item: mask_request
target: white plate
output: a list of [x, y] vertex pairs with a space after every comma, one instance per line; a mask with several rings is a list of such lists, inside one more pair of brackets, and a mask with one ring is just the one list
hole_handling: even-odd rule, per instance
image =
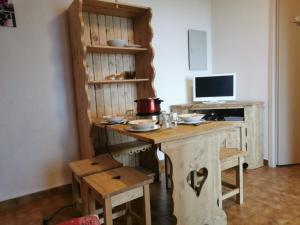
[[203, 120], [200, 120], [198, 121], [190, 121], [192, 122], [179, 121], [178, 124], [192, 125], [204, 123], [207, 121]]
[[191, 123], [190, 122], [196, 123], [201, 121], [200, 120], [206, 115], [204, 114], [191, 113], [189, 114], [182, 114], [178, 116], [179, 118], [185, 122]]
[[198, 122], [206, 115], [204, 114], [198, 114], [194, 113], [192, 114], [183, 114], [178, 116], [179, 118], [185, 122]]
[[153, 128], [154, 125], [156, 125], [157, 121], [150, 119], [139, 119], [141, 120], [137, 120], [129, 121], [129, 123], [133, 129], [149, 129]]
[[116, 116], [110, 115], [108, 116], [103, 116], [103, 119], [109, 123], [120, 123], [124, 122], [125, 119], [124, 116]]
[[113, 125], [116, 124], [122, 124], [128, 121], [126, 119], [122, 119], [124, 120], [114, 121], [116, 122], [104, 120], [100, 122], [103, 124]]
[[136, 129], [132, 127], [127, 127], [126, 130], [133, 132], [145, 132], [154, 131], [160, 129], [160, 125], [154, 125], [153, 127], [144, 129]]

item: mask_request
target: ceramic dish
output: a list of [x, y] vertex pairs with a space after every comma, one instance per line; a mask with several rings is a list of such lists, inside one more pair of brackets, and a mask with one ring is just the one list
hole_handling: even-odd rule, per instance
[[103, 118], [109, 123], [121, 123], [125, 121], [125, 118], [122, 116], [104, 116]]
[[182, 121], [187, 122], [200, 122], [200, 120], [206, 115], [204, 114], [198, 114], [195, 113], [191, 114], [182, 114], [178, 116]]
[[199, 121], [195, 121], [189, 122], [179, 121], [178, 124], [189, 125], [196, 125], [200, 124], [207, 123], [205, 120], [201, 120]]
[[126, 130], [133, 132], [147, 132], [154, 131], [160, 129], [160, 125], [155, 125], [149, 128], [140, 129], [136, 129], [132, 127], [127, 127]]
[[107, 43], [109, 46], [120, 47], [124, 47], [126, 45], [126, 41], [125, 41], [121, 39], [111, 39], [113, 40], [108, 40]]
[[129, 126], [130, 124], [133, 129], [150, 129], [154, 127], [156, 125], [157, 121], [150, 119], [140, 119], [142, 120], [137, 120], [129, 121]]

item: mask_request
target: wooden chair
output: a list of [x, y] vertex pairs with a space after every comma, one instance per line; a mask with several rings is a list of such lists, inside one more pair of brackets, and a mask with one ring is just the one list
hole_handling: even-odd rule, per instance
[[220, 151], [221, 171], [224, 171], [231, 168], [236, 168], [236, 184], [231, 184], [227, 182], [223, 181], [221, 181], [221, 185], [231, 189], [231, 190], [225, 193], [222, 193], [222, 187], [221, 188], [219, 196], [219, 207], [222, 208], [222, 201], [226, 199], [236, 195], [236, 200], [238, 204], [243, 204], [243, 169], [244, 157], [247, 153], [236, 148], [222, 148]]
[[82, 202], [86, 200], [88, 196], [84, 196], [84, 191], [82, 185], [82, 178], [86, 176], [101, 172], [120, 167], [122, 167], [122, 164], [114, 159], [108, 154], [103, 154], [91, 159], [87, 159], [71, 162], [69, 164], [70, 169], [71, 167], [72, 173], [72, 180], [73, 198], [73, 202], [76, 207], [81, 211], [83, 210], [81, 206], [82, 206]]
[[[142, 224], [151, 225], [150, 195], [149, 190], [149, 185], [152, 181], [151, 177], [144, 174], [133, 168], [126, 167], [119, 168], [96, 174], [88, 176], [83, 178], [85, 190], [87, 190], [88, 204], [84, 206], [87, 208], [88, 214], [95, 214], [96, 210], [95, 208], [96, 202], [100, 203], [103, 208], [104, 225], [112, 225], [114, 217], [115, 218], [120, 216], [111, 212], [113, 208], [121, 205], [126, 204], [126, 221], [127, 225], [132, 225], [132, 216], [136, 217]], [[143, 218], [131, 210], [131, 201], [143, 196], [144, 208]]]

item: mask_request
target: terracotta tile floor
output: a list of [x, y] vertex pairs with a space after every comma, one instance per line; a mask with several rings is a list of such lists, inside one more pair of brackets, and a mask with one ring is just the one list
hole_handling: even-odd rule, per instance
[[[228, 217], [228, 225], [295, 225], [300, 224], [300, 166], [288, 166], [290, 167], [270, 168], [262, 168], [255, 170], [245, 171], [245, 203], [241, 206], [235, 204], [233, 200], [229, 199], [224, 202], [224, 207]], [[24, 204], [20, 204], [11, 209], [0, 211], [0, 225], [41, 225], [43, 217], [48, 217], [57, 209], [62, 206], [71, 202], [71, 193], [67, 192], [62, 194], [55, 194]], [[163, 183], [157, 183], [151, 186], [151, 195], [152, 219], [153, 225], [171, 225], [176, 224], [175, 219], [170, 214], [170, 195], [165, 189], [165, 184]], [[71, 209], [73, 208], [67, 208], [48, 225], [52, 225], [73, 217], [79, 216], [79, 213]], [[227, 172], [224, 177], [229, 180], [233, 172]], [[121, 220], [115, 224], [124, 224]], [[140, 204], [138, 201], [135, 206]]]

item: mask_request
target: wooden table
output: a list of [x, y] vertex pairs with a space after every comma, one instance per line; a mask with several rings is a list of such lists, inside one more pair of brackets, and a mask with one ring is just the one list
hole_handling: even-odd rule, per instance
[[[217, 204], [219, 192], [221, 188], [220, 178], [221, 179], [220, 169], [219, 150], [223, 145], [226, 138], [226, 131], [234, 129], [242, 130], [240, 123], [220, 122], [212, 122], [198, 126], [180, 125], [173, 129], [161, 129], [156, 131], [144, 133], [135, 133], [126, 130], [127, 125], [110, 125], [106, 128], [128, 136], [154, 144], [160, 144], [161, 150], [170, 158], [173, 170], [172, 176], [173, 186], [173, 197], [174, 209], [173, 213], [177, 219], [177, 225], [199, 225], [203, 224], [216, 225], [220, 225], [227, 224], [227, 218], [225, 213]], [[195, 184], [193, 188], [190, 178], [192, 174], [196, 174]]]

